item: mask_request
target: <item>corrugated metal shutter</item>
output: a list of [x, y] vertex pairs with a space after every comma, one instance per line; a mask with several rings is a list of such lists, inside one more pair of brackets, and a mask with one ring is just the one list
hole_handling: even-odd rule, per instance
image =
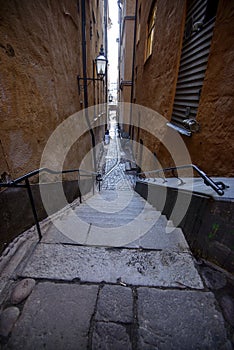
[[[208, 0], [194, 0], [188, 1], [188, 5], [183, 42], [183, 43], [178, 77], [171, 121], [173, 125], [184, 128], [184, 120], [196, 117], [202, 87], [208, 60], [215, 19], [215, 16], [207, 21], [207, 10]], [[191, 132], [184, 133], [190, 136]]]

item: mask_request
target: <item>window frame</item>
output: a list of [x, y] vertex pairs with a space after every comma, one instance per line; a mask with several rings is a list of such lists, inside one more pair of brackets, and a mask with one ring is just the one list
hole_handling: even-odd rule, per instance
[[152, 55], [153, 49], [153, 43], [155, 32], [155, 27], [157, 11], [157, 3], [155, 2], [151, 8], [148, 19], [147, 24], [147, 32], [146, 41], [145, 56], [145, 60], [146, 62], [151, 55]]

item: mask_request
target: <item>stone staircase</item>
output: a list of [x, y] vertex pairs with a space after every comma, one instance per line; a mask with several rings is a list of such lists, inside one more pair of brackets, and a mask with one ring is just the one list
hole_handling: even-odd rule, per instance
[[[41, 242], [19, 276], [23, 277], [73, 280], [77, 279], [83, 282], [97, 282], [118, 283], [118, 281], [128, 284], [138, 285], [178, 287], [186, 287], [198, 289], [203, 289], [203, 284], [197, 272], [190, 252], [181, 230], [177, 228], [172, 229], [167, 233], [167, 220], [150, 205], [137, 194], [132, 191], [103, 191], [101, 194], [97, 194], [90, 198], [85, 203], [73, 208], [73, 213], [65, 213], [63, 217], [58, 217], [45, 233]], [[62, 229], [64, 233], [59, 232], [58, 228]], [[61, 259], [66, 261], [61, 265]], [[77, 222], [73, 222], [75, 216]]]
[[[77, 201], [54, 217], [43, 227], [43, 239], [27, 255], [23, 262], [17, 267], [12, 286], [13, 292], [17, 291], [18, 281], [35, 281], [36, 283], [30, 295], [21, 301], [16, 322], [3, 344], [3, 349], [78, 349], [178, 349], [182, 350], [195, 349], [232, 349], [224, 319], [214, 296], [205, 285], [196, 268], [196, 262], [191, 253], [181, 229], [175, 227], [131, 188], [131, 183], [124, 171], [124, 165], [118, 161], [105, 180], [102, 191], [88, 198], [81, 204]], [[10, 305], [10, 297], [6, 304]]]

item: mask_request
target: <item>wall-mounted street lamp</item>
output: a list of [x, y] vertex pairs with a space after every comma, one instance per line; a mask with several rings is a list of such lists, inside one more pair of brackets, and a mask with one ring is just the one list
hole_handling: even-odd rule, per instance
[[103, 44], [102, 46], [101, 44], [101, 48], [99, 54], [95, 60], [96, 64], [96, 68], [97, 74], [101, 79], [105, 76], [106, 72], [106, 70], [107, 60], [104, 54]]
[[77, 76], [78, 82], [78, 91], [80, 95], [81, 90], [81, 86], [80, 81], [86, 81], [87, 84], [87, 81], [102, 81], [106, 73], [107, 62], [108, 62], [104, 54], [104, 52], [103, 45], [101, 45], [100, 51], [98, 56], [96, 57], [95, 62], [96, 66], [96, 70], [98, 78], [93, 78], [83, 77]]
[[109, 96], [109, 102], [113, 102], [113, 97], [111, 93]]

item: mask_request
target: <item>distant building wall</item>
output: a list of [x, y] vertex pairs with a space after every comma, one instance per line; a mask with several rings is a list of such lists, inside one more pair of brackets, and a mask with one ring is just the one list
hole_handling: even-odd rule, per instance
[[[120, 68], [119, 77], [119, 88], [120, 86], [119, 95], [119, 102], [131, 102], [132, 78], [133, 55], [134, 41], [135, 12], [135, 0], [130, 0], [124, 2], [122, 6], [121, 18], [121, 22], [120, 43], [120, 55], [119, 70]], [[126, 131], [128, 131], [128, 125], [126, 125], [130, 123], [130, 115], [125, 111], [120, 114], [120, 120], [125, 126]]]
[[[200, 96], [195, 120], [200, 124], [200, 130], [190, 136], [181, 135], [190, 153], [192, 162], [199, 166], [210, 175], [217, 176], [233, 176], [233, 157], [229, 156], [233, 153], [234, 91], [234, 3], [230, 0], [219, 0], [205, 75], [202, 88], [199, 92]], [[134, 93], [134, 102], [152, 109], [160, 113], [168, 122], [172, 122], [173, 107], [177, 84], [186, 19], [186, 11], [193, 1], [179, 0], [175, 1], [165, 0], [150, 1], [138, 0], [137, 19], [136, 61], [135, 68]], [[145, 146], [149, 148], [152, 153], [156, 153], [159, 160], [164, 166], [172, 165], [172, 160], [166, 149], [155, 139], [141, 130], [134, 132], [134, 139], [139, 142], [141, 138]], [[150, 13], [154, 4], [157, 6], [155, 22], [154, 36], [152, 46], [152, 54], [146, 59], [146, 45], [149, 23]], [[140, 127], [143, 126], [144, 120], [140, 120]], [[181, 113], [186, 113], [184, 106]], [[197, 54], [194, 52], [193, 57]]]

